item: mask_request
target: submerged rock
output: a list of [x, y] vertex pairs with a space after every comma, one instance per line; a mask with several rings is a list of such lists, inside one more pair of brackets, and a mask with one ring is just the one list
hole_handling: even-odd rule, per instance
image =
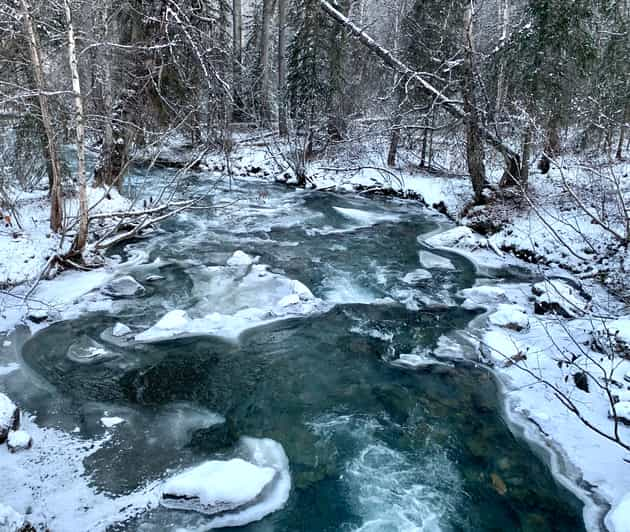
[[209, 461], [197, 467], [178, 475], [166, 482], [163, 488], [161, 503], [169, 508], [192, 510], [212, 515], [236, 510], [244, 506], [256, 502], [264, 490], [274, 479], [277, 471], [270, 467], [260, 467], [239, 458], [226, 461]]
[[112, 280], [100, 290], [106, 295], [117, 298], [128, 298], [142, 295], [145, 291], [144, 287], [130, 275], [126, 275]]
[[20, 430], [13, 430], [15, 431], [10, 431], [7, 440], [7, 446], [10, 452], [14, 453], [21, 450], [26, 450], [31, 448], [33, 441], [30, 435], [26, 431]]
[[6, 441], [10, 431], [15, 431], [19, 429], [20, 419], [20, 412], [17, 406], [4, 394], [0, 393], [0, 445]]

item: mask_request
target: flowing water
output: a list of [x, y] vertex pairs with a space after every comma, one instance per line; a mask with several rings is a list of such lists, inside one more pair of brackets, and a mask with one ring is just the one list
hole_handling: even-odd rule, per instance
[[[27, 341], [22, 350], [22, 363], [27, 371], [4, 378], [4, 388], [43, 425], [71, 432], [87, 440], [111, 434], [83, 463], [91, 488], [110, 497], [124, 496], [185, 468], [213, 458], [230, 456], [240, 436], [274, 439], [283, 446], [290, 462], [292, 491], [285, 507], [261, 520], [238, 529], [246, 531], [517, 531], [582, 531], [581, 503], [555, 482], [547, 468], [523, 441], [516, 439], [502, 419], [497, 387], [489, 372], [463, 360], [437, 363], [414, 371], [391, 364], [403, 352], [429, 357], [456, 331], [464, 329], [475, 314], [460, 308], [456, 292], [475, 283], [475, 267], [459, 256], [440, 253], [453, 266], [429, 268], [432, 277], [409, 284], [401, 281], [406, 274], [419, 268], [420, 237], [438, 228], [437, 218], [413, 203], [371, 200], [242, 183], [220, 196], [228, 205], [190, 212], [164, 224], [160, 234], [118, 252], [147, 251], [146, 260], [129, 271], [147, 289], [142, 295], [114, 300], [110, 311], [88, 313], [75, 320], [56, 323]], [[106, 332], [119, 321], [140, 333], [173, 309], [186, 310], [192, 319], [216, 312], [227, 321], [219, 333], [139, 343], [114, 338]], [[270, 314], [241, 328], [240, 336], [227, 334], [233, 314], [250, 307], [268, 309], [271, 293], [289, 279], [299, 280], [312, 291], [318, 303], [300, 314]], [[108, 527], [112, 530], [202, 530], [209, 519], [201, 514], [158, 507]], [[225, 267], [226, 262], [236, 249], [258, 257], [271, 274], [258, 284], [241, 282], [254, 266]], [[104, 415], [121, 417], [125, 422], [107, 430], [100, 421]], [[81, 358], [87, 352], [98, 354], [91, 359]], [[145, 282], [153, 274], [162, 278]]]

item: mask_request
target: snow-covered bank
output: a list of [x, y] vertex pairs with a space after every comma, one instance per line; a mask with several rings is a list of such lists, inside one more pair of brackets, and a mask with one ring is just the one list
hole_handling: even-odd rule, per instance
[[[622, 310], [621, 304], [613, 301], [605, 289], [595, 283], [586, 285], [559, 268], [532, 268], [532, 277], [537, 280], [543, 276], [548, 280], [540, 282], [500, 282], [490, 285], [481, 280], [479, 286], [462, 292], [463, 306], [487, 311], [472, 323], [468, 332], [469, 340], [475, 344], [481, 361], [491, 366], [503, 385], [506, 416], [525, 437], [548, 451], [547, 458], [556, 476], [585, 502], [584, 518], [589, 530], [599, 530], [602, 523], [613, 532], [630, 531], [630, 517], [627, 513], [627, 499], [630, 492], [630, 451], [595, 431], [599, 430], [614, 439], [616, 433], [623, 444], [630, 445], [630, 427], [611, 419], [611, 403], [608, 392], [622, 400], [630, 395], [630, 385], [626, 377], [630, 369], [630, 361], [615, 353], [602, 352], [595, 342], [602, 329], [616, 342], [623, 341], [626, 333], [625, 322], [615, 321], [606, 317]], [[470, 232], [465, 240], [461, 238], [462, 228], [456, 228], [428, 238], [427, 244], [462, 252], [480, 264], [518, 264], [518, 260], [508, 255], [501, 259], [487, 247], [487, 240]], [[616, 403], [620, 406], [617, 416], [622, 416], [622, 403]], [[555, 276], [561, 276], [567, 280], [551, 280]], [[582, 296], [586, 293], [591, 297], [589, 302]], [[605, 516], [607, 504], [612, 510]], [[575, 407], [580, 417], [570, 410]]]

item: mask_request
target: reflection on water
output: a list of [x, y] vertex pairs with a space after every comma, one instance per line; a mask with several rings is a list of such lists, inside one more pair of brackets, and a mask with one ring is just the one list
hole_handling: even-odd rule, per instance
[[[95, 489], [114, 495], [128, 494], [147, 483], [208, 459], [230, 456], [240, 436], [272, 438], [282, 444], [290, 461], [293, 489], [286, 508], [243, 528], [249, 531], [359, 531], [472, 530], [574, 531], [583, 529], [578, 501], [554, 482], [546, 468], [524, 443], [516, 440], [501, 419], [496, 386], [488, 373], [464, 361], [431, 366], [417, 372], [396, 368], [389, 361], [401, 353], [432, 352], [441, 336], [465, 327], [474, 315], [457, 307], [456, 291], [474, 283], [474, 269], [464, 258], [443, 254], [455, 267], [430, 269], [431, 277], [405, 283], [402, 278], [419, 267], [417, 236], [437, 227], [423, 211], [407, 203], [365, 201], [334, 196], [274, 190], [262, 204], [254, 186], [233, 192], [241, 201], [232, 208], [214, 212], [196, 211], [168, 223], [163, 234], [141, 245], [149, 247], [149, 262], [131, 272], [141, 283], [149, 274], [163, 276], [138, 298], [116, 301], [113, 314], [94, 313], [49, 327], [24, 345], [23, 359], [30, 373], [6, 377], [6, 386], [43, 424], [70, 430], [77, 425], [83, 438], [96, 437], [106, 432], [100, 417], [117, 415], [126, 421], [111, 430], [113, 436], [84, 463]], [[119, 321], [140, 333], [171, 310], [182, 309], [194, 314], [234, 312], [242, 299], [229, 299], [230, 277], [222, 267], [237, 248], [251, 254], [281, 277], [299, 280], [329, 304], [326, 310], [303, 317], [280, 320], [246, 330], [236, 342], [208, 335], [147, 344], [113, 338], [108, 332]], [[151, 530], [202, 529], [207, 518], [198, 514], [155, 508], [130, 521], [111, 525], [111, 530]], [[264, 306], [266, 294], [250, 292], [246, 304]], [[47, 388], [24, 387], [24, 378], [45, 381]]]

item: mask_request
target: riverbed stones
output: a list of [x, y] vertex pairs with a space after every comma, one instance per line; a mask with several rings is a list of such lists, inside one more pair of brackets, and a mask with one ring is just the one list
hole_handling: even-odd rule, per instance
[[145, 288], [130, 275], [126, 275], [114, 279], [108, 283], [102, 288], [102, 292], [106, 295], [117, 298], [129, 298], [138, 296], [144, 294]]
[[17, 406], [4, 394], [0, 393], [0, 445], [6, 441], [10, 431], [18, 430], [20, 422], [20, 412]]

